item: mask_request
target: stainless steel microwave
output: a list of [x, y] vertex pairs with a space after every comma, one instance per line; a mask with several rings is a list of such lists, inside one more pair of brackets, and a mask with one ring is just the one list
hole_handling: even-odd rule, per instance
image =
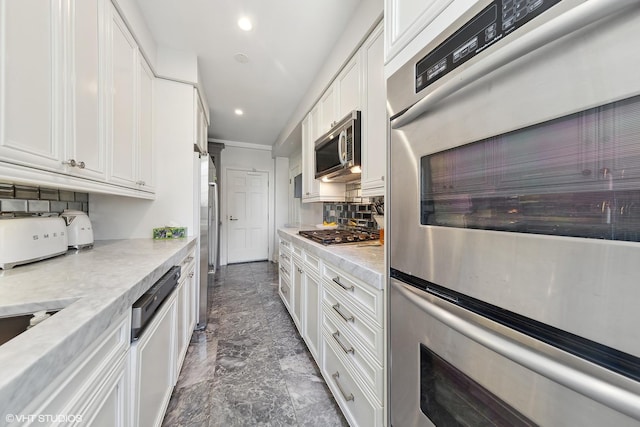
[[315, 146], [315, 178], [333, 182], [346, 182], [360, 179], [361, 171], [361, 111], [353, 110], [316, 141]]

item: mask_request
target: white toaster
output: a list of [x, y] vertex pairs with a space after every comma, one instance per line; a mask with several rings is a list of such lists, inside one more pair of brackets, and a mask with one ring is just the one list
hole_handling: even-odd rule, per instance
[[68, 248], [68, 239], [65, 221], [58, 217], [25, 217], [23, 218], [10, 218], [0, 219], [0, 268], [5, 269], [13, 268], [14, 266], [44, 259], [66, 253]]

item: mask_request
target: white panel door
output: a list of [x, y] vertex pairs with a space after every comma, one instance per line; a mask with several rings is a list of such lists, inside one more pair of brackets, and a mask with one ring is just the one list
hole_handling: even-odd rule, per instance
[[228, 251], [228, 263], [236, 263], [268, 259], [268, 172], [255, 172], [229, 169], [227, 173], [227, 215], [228, 237], [227, 241]]
[[62, 113], [61, 74], [62, 64], [61, 1], [22, 0], [18, 1], [1, 0], [0, 5], [0, 160], [48, 169], [58, 170], [62, 169], [61, 133]]
[[65, 160], [76, 160], [78, 166], [67, 166], [67, 173], [104, 180], [106, 176], [104, 92], [105, 75], [104, 62], [104, 42], [101, 35], [104, 31], [103, 2], [99, 0], [84, 0], [71, 3], [71, 16], [73, 21], [71, 27], [73, 43], [71, 65], [73, 71], [70, 76], [72, 84], [71, 123], [71, 137], [67, 139]]
[[112, 117], [112, 133], [111, 174], [109, 179], [113, 182], [128, 185], [136, 185], [136, 164], [137, 136], [136, 132], [137, 112], [137, 88], [136, 84], [138, 61], [137, 47], [133, 38], [116, 10], [112, 7], [111, 39], [112, 105], [111, 109]]

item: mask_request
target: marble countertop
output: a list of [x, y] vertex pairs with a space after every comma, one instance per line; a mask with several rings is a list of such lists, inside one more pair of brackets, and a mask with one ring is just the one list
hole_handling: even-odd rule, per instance
[[314, 226], [303, 226], [299, 227], [286, 227], [278, 229], [278, 233], [281, 238], [291, 241], [306, 251], [319, 257], [377, 289], [384, 289], [384, 249], [382, 245], [371, 245], [370, 243], [360, 244], [323, 245], [299, 235], [298, 231], [303, 230], [314, 229]]
[[171, 267], [180, 263], [195, 246], [195, 236], [186, 239], [164, 240], [144, 239], [97, 241], [92, 249], [78, 252], [69, 251], [66, 255], [0, 272], [0, 317], [46, 310], [50, 311], [61, 310], [45, 321], [0, 346], [0, 414], [18, 413], [65, 369], [77, 356], [131, 307], [132, 303], [136, 300]]

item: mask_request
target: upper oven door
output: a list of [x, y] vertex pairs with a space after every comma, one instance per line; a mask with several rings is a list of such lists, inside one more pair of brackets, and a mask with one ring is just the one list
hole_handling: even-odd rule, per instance
[[[420, 53], [388, 80], [387, 89], [391, 120], [388, 238], [389, 242], [390, 267], [638, 357], [640, 353], [636, 305], [640, 298], [637, 263], [640, 258], [640, 243], [538, 234], [427, 225], [421, 223], [423, 175], [422, 159], [427, 156], [624, 99], [640, 94], [640, 45], [637, 33], [640, 26], [640, 2], [628, 0], [563, 0], [535, 19], [420, 92], [415, 93], [415, 64], [447, 37], [455, 32], [454, 28]], [[458, 22], [458, 26], [470, 19], [491, 2], [483, 1]], [[565, 142], [560, 134], [548, 138], [548, 143], [560, 146]]]

